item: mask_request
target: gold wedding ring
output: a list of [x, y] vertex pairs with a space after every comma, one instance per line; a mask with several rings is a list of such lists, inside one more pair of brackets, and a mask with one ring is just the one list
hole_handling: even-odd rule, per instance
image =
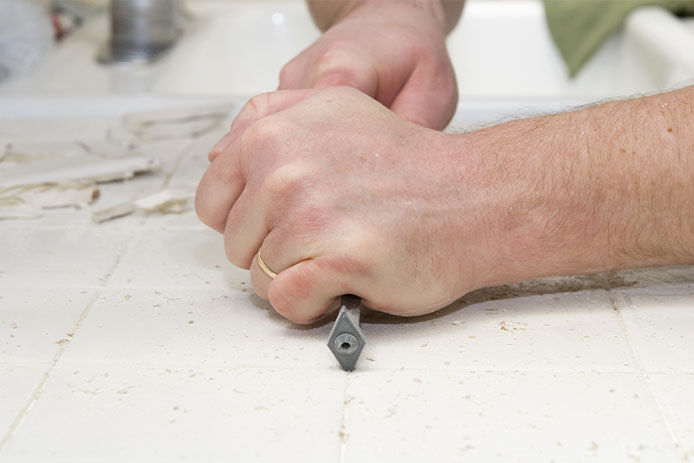
[[266, 275], [272, 279], [274, 279], [277, 275], [277, 273], [276, 273], [269, 268], [262, 259], [260, 251], [258, 251], [257, 257], [257, 261], [259, 266]]

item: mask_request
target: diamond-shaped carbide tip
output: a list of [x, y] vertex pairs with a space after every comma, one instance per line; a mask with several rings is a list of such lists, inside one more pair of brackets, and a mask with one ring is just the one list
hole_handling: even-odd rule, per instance
[[350, 295], [341, 296], [341, 308], [329, 337], [328, 346], [338, 361], [343, 370], [348, 371], [353, 371], [360, 355], [366, 343], [363, 333], [359, 325], [361, 300], [358, 297]]

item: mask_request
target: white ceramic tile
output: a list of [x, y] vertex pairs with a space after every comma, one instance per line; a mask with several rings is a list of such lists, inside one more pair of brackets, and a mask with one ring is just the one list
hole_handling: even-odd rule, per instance
[[0, 242], [0, 288], [11, 287], [47, 288], [65, 286], [70, 286], [86, 288], [101, 284], [109, 271], [113, 266], [124, 242], [127, 238], [127, 234], [94, 227], [71, 227], [67, 225], [62, 229], [25, 227], [27, 228], [3, 227]]
[[94, 290], [82, 290], [74, 288], [56, 288], [52, 289], [32, 288], [4, 288], [0, 293], [0, 392], [0, 442], [9, 431], [12, 423], [30, 398], [45, 373], [49, 370], [55, 356], [61, 346], [72, 338], [73, 330], [83, 311], [93, 297]]
[[326, 324], [313, 329], [299, 328], [280, 317], [264, 302], [247, 291], [248, 284], [240, 284], [237, 290], [125, 289], [105, 291], [94, 304], [89, 315], [73, 338], [62, 359], [69, 362], [125, 364], [131, 365], [166, 366], [179, 365], [191, 368], [212, 367], [234, 368], [244, 366], [299, 369], [314, 368], [338, 371], [337, 365], [326, 345], [330, 327]]
[[[475, 292], [439, 314], [411, 320], [390, 318], [383, 316], [366, 319], [364, 326], [368, 342], [361, 365], [365, 368], [424, 368], [432, 370], [462, 368], [475, 370], [574, 371], [634, 371], [636, 367], [622, 328], [604, 290], [594, 290], [552, 294], [538, 295], [529, 288], [502, 287]], [[372, 321], [387, 322], [373, 325]]]
[[32, 361], [49, 362], [58, 349], [60, 343], [71, 338], [72, 330], [83, 312], [94, 296], [95, 289], [63, 288], [43, 288], [12, 287], [3, 289], [0, 293], [0, 365], [21, 364]]
[[694, 457], [694, 415], [692, 411], [692, 393], [694, 389], [694, 373], [672, 373], [662, 374], [657, 373], [648, 375], [657, 398], [669, 423], [675, 438], [681, 447], [686, 456], [682, 461], [691, 461]]
[[344, 432], [344, 462], [379, 461], [416, 462], [427, 461], [559, 461], [563, 462], [604, 461], [679, 462], [682, 456], [674, 444], [644, 381], [638, 373], [467, 372], [406, 371], [358, 372], [350, 377], [347, 392], [347, 408]]
[[104, 362], [63, 362], [0, 457], [3, 462], [58, 461], [207, 461], [335, 461], [338, 455], [339, 429], [344, 397], [344, 375], [335, 371], [319, 370], [189, 367], [184, 368], [163, 364], [153, 367], [114, 365]]
[[[0, 361], [0, 404], [0, 443], [9, 433], [17, 417], [33, 395], [36, 387], [40, 382], [49, 365], [49, 361], [41, 362], [37, 360], [32, 362], [7, 364]], [[0, 461], [2, 461], [2, 457], [0, 453]]]
[[174, 230], [181, 229], [207, 231], [209, 227], [203, 224], [198, 218], [194, 209], [194, 196], [191, 196], [190, 201], [186, 204], [185, 209], [181, 212], [170, 212], [164, 213], [154, 212], [148, 213], [144, 211], [140, 214], [146, 217], [143, 221], [141, 227], [147, 230]]
[[651, 372], [694, 372], [694, 312], [694, 284], [680, 284], [676, 285], [661, 285], [627, 289], [616, 292], [616, 299], [627, 330], [635, 349], [645, 370]]
[[127, 252], [122, 256], [118, 267], [109, 283], [110, 287], [170, 288], [227, 289], [238, 286], [240, 281], [248, 280], [248, 271], [233, 266], [227, 261], [224, 251], [222, 235], [204, 226], [200, 229], [144, 230], [129, 244]]

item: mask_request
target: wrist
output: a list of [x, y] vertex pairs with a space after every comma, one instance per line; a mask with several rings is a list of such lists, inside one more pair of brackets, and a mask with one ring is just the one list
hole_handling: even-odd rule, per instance
[[446, 13], [440, 0], [350, 0], [342, 3], [328, 22], [327, 27], [331, 27], [345, 20], [356, 18], [374, 18], [378, 20], [387, 19], [389, 23], [396, 22], [414, 24], [418, 27], [438, 31], [444, 36], [447, 31], [447, 22]]

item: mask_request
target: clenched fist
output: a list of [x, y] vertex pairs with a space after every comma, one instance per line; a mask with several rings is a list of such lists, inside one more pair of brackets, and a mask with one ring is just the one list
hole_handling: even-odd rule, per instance
[[[448, 135], [409, 122], [357, 90], [343, 87], [321, 90], [289, 90], [257, 96], [248, 103], [211, 156], [212, 161], [199, 186], [195, 205], [201, 221], [224, 234], [226, 254], [233, 264], [251, 270], [252, 285], [261, 297], [267, 297], [278, 312], [296, 322], [308, 322], [320, 316], [337, 296], [348, 293], [362, 297], [365, 304], [377, 310], [406, 315], [426, 313], [442, 307], [479, 283], [470, 270], [476, 243], [483, 240], [483, 225], [479, 218], [465, 219], [464, 209], [473, 189], [463, 181], [468, 177], [464, 155], [445, 148]], [[274, 281], [258, 267], [257, 253], [277, 275]], [[463, 230], [473, 238], [465, 246], [460, 237]]]

